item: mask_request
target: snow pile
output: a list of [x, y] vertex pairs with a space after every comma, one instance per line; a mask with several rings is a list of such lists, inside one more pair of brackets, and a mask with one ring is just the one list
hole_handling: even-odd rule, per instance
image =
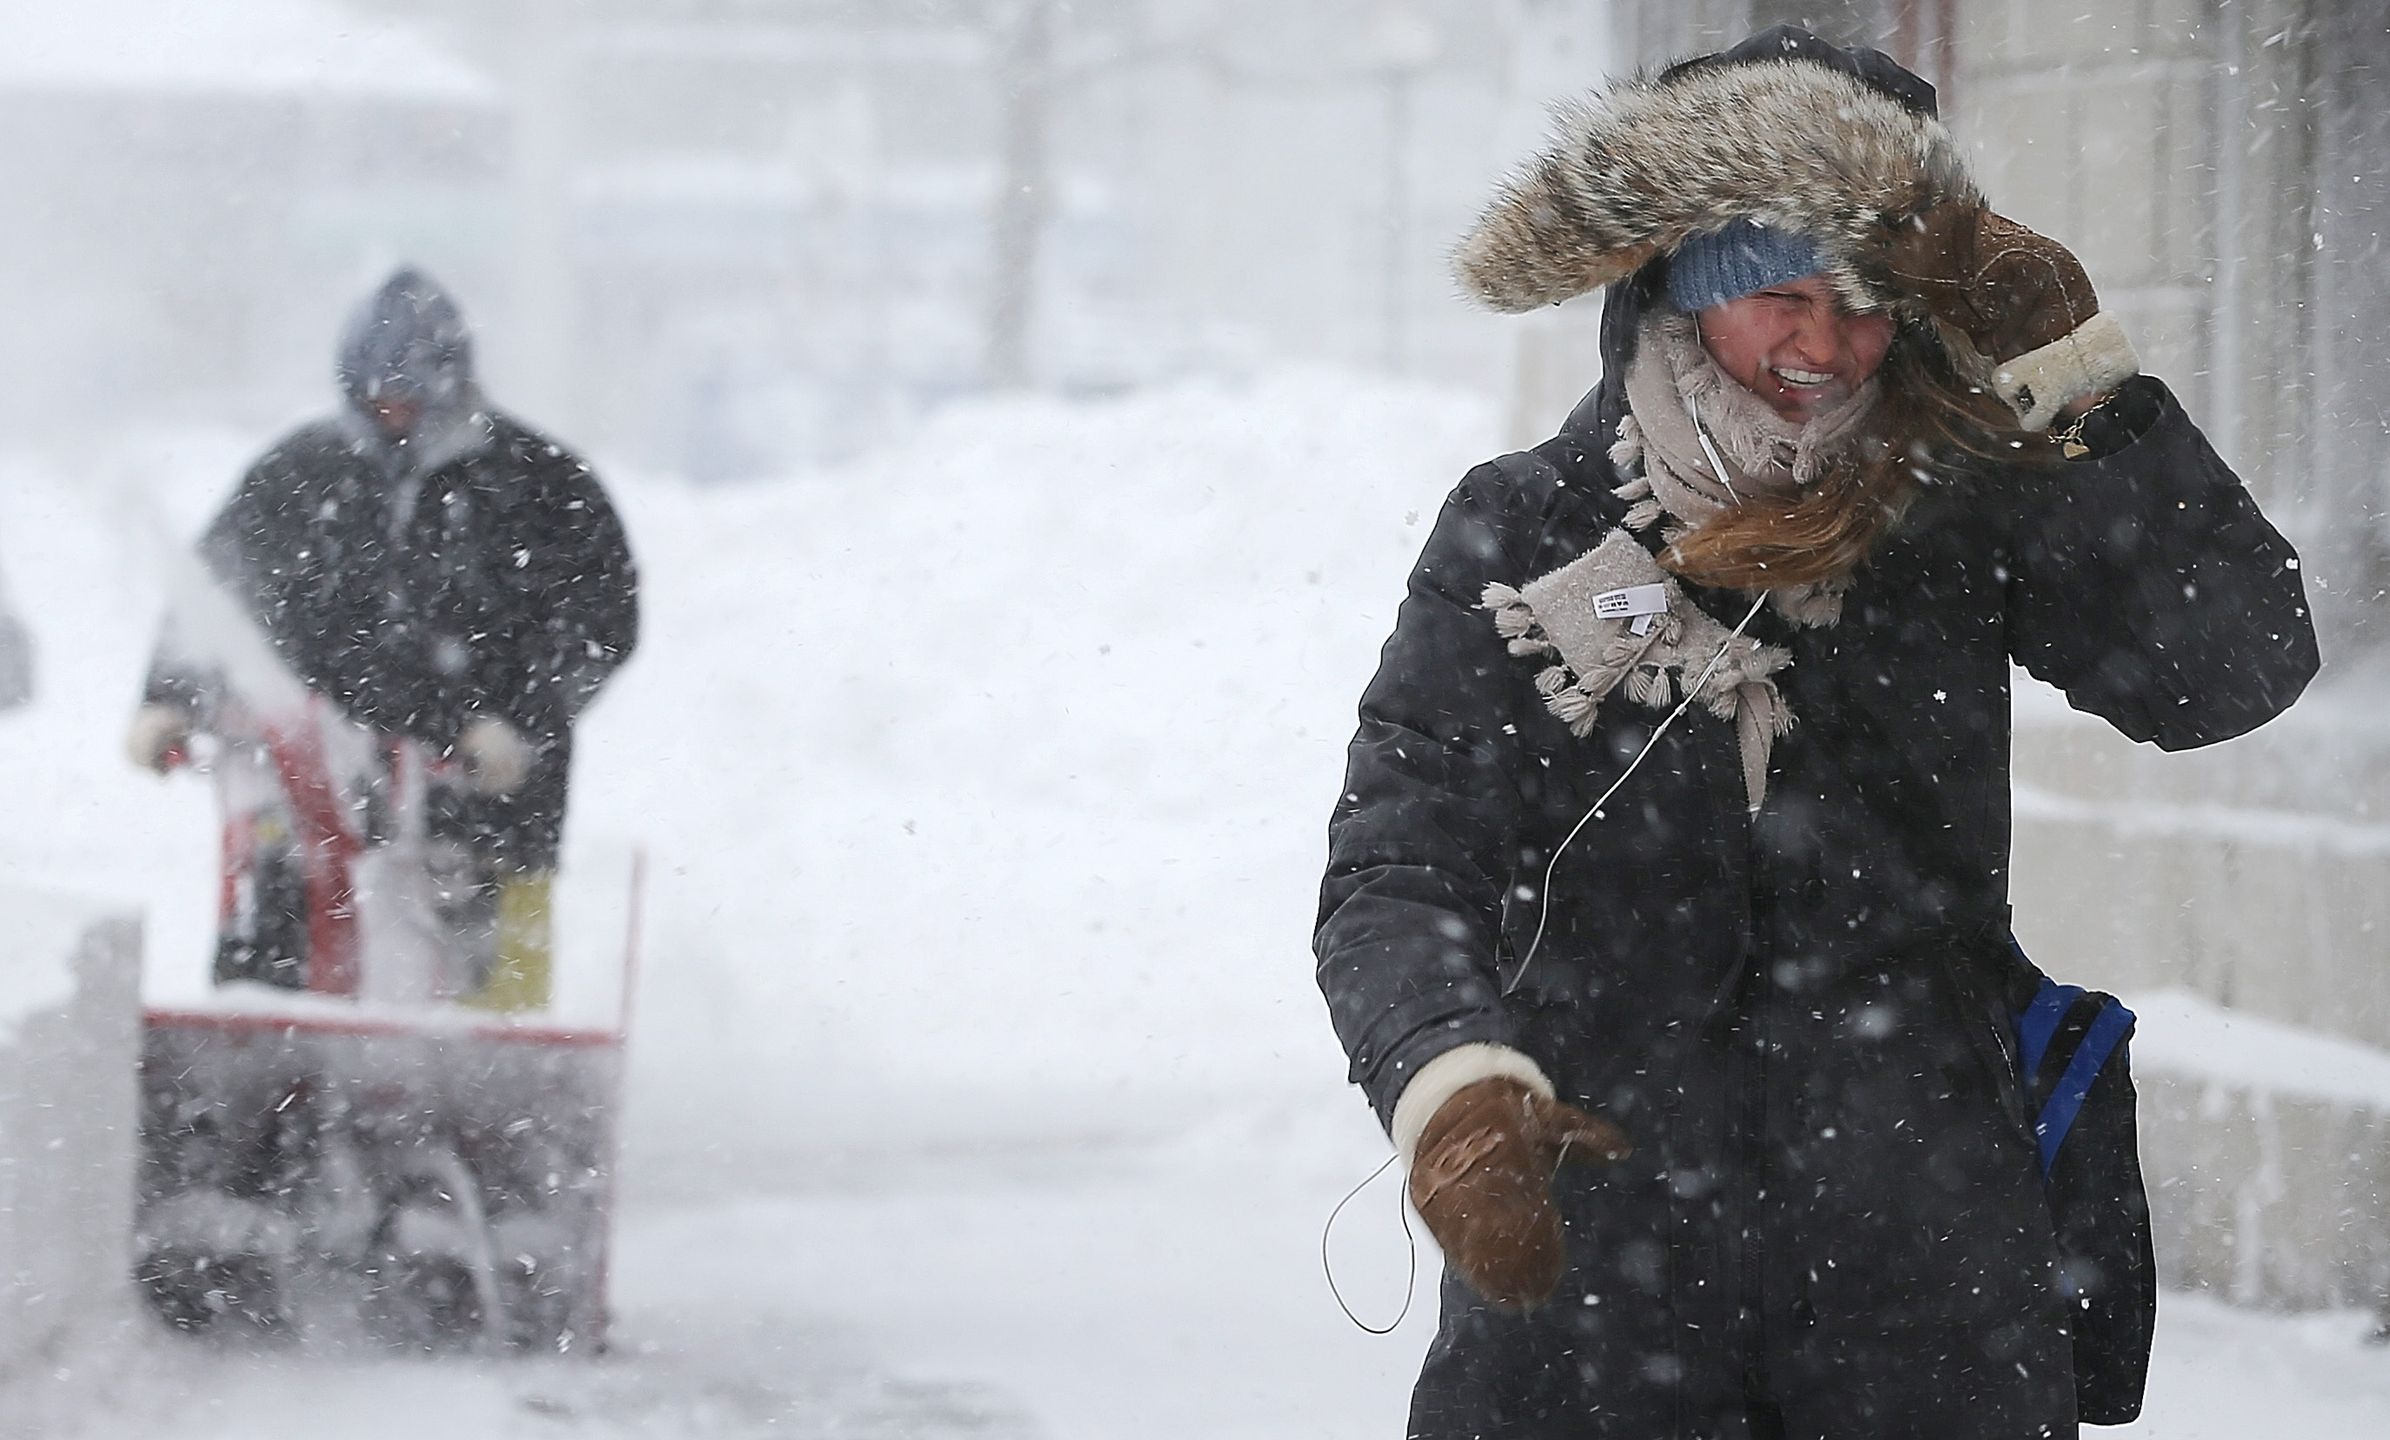
[[[1267, 1231], [1301, 1354], [1327, 1330], [1393, 1407], [1408, 1358], [1346, 1337], [1302, 1256], [1333, 1198], [1384, 1153], [1312, 991], [1307, 942], [1323, 843], [1355, 700], [1442, 493], [1491, 448], [1483, 406], [1439, 392], [1307, 374], [1176, 390], [1091, 408], [1023, 399], [964, 408], [877, 458], [752, 489], [702, 491], [610, 473], [644, 570], [644, 648], [582, 734], [563, 926], [567, 1002], [600, 1013], [620, 940], [622, 867], [634, 842], [651, 853], [620, 1282], [630, 1366], [544, 1382], [444, 1371], [460, 1413], [501, 1425], [659, 1405], [658, 1433], [716, 1410], [754, 1423], [862, 1406], [895, 1433], [1007, 1433], [1001, 1397], [916, 1387], [875, 1397], [869, 1362], [848, 1381], [821, 1356], [859, 1300], [794, 1264], [823, 1243], [791, 1233], [758, 1248], [716, 1214], [657, 1210], [662, 1192], [717, 1206], [781, 1189], [857, 1191], [926, 1181], [978, 1195], [992, 1164], [1039, 1186], [1142, 1172], [1141, 1146], [1103, 1141], [1258, 1113], [1304, 1117], [1293, 1131], [1203, 1148], [1223, 1180], [1248, 1144], [1284, 1150], [1301, 1172], [1236, 1232]], [[204, 782], [136, 774], [119, 754], [169, 566], [267, 436], [189, 435], [117, 442], [68, 460], [0, 455], [0, 564], [41, 649], [38, 700], [0, 725], [19, 762], [0, 769], [0, 799], [41, 824], [0, 827], [0, 873], [133, 897], [148, 907], [152, 998], [184, 1002], [204, 988], [215, 897], [213, 805]], [[416, 1372], [205, 1365], [159, 1345], [142, 1385], [94, 1433], [164, 1433], [179, 1395], [223, 1406], [226, 1433], [280, 1433], [257, 1419], [318, 1413], [325, 1382], [414, 1433], [442, 1401]], [[880, 1286], [892, 1303], [1053, 1267], [997, 1229], [931, 1220], [981, 1252], [970, 1273], [932, 1277], [905, 1262]], [[1400, 1277], [1400, 1229], [1384, 1205], [1339, 1259], [1374, 1306]], [[1219, 1241], [1184, 1251], [1185, 1295], [1253, 1263]], [[1120, 1314], [1083, 1268], [1053, 1298]], [[1211, 1197], [1171, 1167], [1169, 1196]], [[1190, 1216], [1164, 1208], [1151, 1221], [1184, 1236]], [[1103, 1186], [1088, 1201], [1152, 1210]]]
[[657, 860], [634, 1088], [724, 1143], [773, 1132], [865, 1144], [880, 1130], [944, 1139], [1160, 1124], [1140, 1107], [1304, 1080], [1335, 1088], [1343, 1068], [1309, 980], [1308, 936], [1325, 828], [1358, 693], [1440, 496], [1488, 448], [1482, 407], [1439, 393], [1306, 373], [1242, 387], [1204, 384], [1093, 408], [1024, 399], [958, 409], [900, 448], [839, 470], [732, 493], [618, 485], [644, 575], [644, 648], [583, 736], [575, 843], [645, 836]]

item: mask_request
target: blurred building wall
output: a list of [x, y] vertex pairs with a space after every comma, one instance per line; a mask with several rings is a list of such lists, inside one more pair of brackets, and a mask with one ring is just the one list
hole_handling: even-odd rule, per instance
[[[692, 472], [759, 473], [860, 447], [939, 399], [1017, 378], [1044, 389], [1086, 394], [1287, 360], [1378, 370], [1499, 392], [1508, 382], [1508, 326], [1461, 301], [1444, 257], [1501, 172], [1535, 137], [1555, 60], [1589, 82], [1599, 55], [1517, 42], [1560, 18], [1583, 35], [1600, 8], [1547, 0], [1129, 0], [1098, 7], [1039, 0], [831, 0], [800, 6], [745, 0], [345, 0], [356, 12], [408, 18], [490, 73], [514, 118], [506, 311], [516, 333], [490, 337], [517, 404], [598, 450]], [[994, 374], [988, 332], [1000, 294], [1029, 289], [1026, 374]], [[1006, 276], [1002, 240], [1025, 186], [1035, 186], [1036, 260], [1028, 277]], [[1009, 38], [1041, 7], [1050, 35], [1045, 56], [1026, 70]], [[1030, 175], [1005, 137], [1027, 115], [1041, 136]]]
[[[2326, 651], [2326, 673], [2298, 708], [2251, 736], [2187, 755], [2161, 755], [2037, 695], [2018, 706], [2014, 896], [2019, 936], [2048, 971], [2133, 994], [2173, 989], [2316, 1032], [2390, 1048], [2390, 714], [2376, 700], [2390, 679], [2382, 641], [2390, 411], [2390, 261], [2382, 232], [2390, 201], [2390, 10], [2311, 0], [1616, 0], [1621, 55], [1648, 61], [1707, 50], [1779, 21], [1887, 50], [1939, 85], [1944, 112], [1994, 206], [2074, 247], [2154, 374], [2166, 380], [2300, 550]], [[2340, 1142], [2390, 1132], [2378, 1109], [2342, 1106], [2331, 1125], [2282, 1126], [2282, 1107], [2233, 1108], [2259, 1092], [2186, 1076], [2156, 1077], [2149, 1148], [2175, 1280], [2215, 1285], [2244, 1299], [2301, 1303], [2378, 1298], [2390, 1213], [2375, 1161]], [[2264, 1151], [2266, 1199], [2228, 1158]], [[2237, 1229], [2209, 1234], [2186, 1216], [2238, 1214]], [[2258, 1261], [2259, 1244], [2292, 1257]]]
[[[1546, 99], [1592, 82], [1607, 64], [1602, 8], [1576, 0], [1124, 0], [1096, 7], [1045, 0], [468, 0], [97, 0], [0, 23], [0, 119], [35, 141], [0, 157], [0, 183], [28, 200], [0, 218], [0, 300], [41, 337], [0, 381], [0, 411], [75, 426], [200, 415], [263, 431], [328, 403], [327, 354], [347, 306], [397, 261], [425, 263], [461, 296], [495, 399], [606, 460], [718, 479], [765, 475], [869, 446], [945, 398], [1003, 384], [1085, 395], [1278, 363], [1316, 363], [1504, 392], [1520, 326], [1461, 299], [1446, 256], [1501, 174], [1539, 138]], [[36, 31], [73, 57], [65, 76], [20, 73], [7, 48]], [[1545, 366], [1556, 398], [1592, 383], [1590, 354]], [[1522, 407], [1517, 439], [1540, 438], [1566, 407]], [[126, 38], [165, 36], [130, 64]]]
[[[482, 280], [500, 248], [494, 202], [505, 166], [507, 114], [471, 68], [399, 38], [356, 33], [346, 16], [301, 4], [174, 13], [162, 0], [96, 0], [0, 24], [0, 195], [0, 295], [15, 343], [0, 350], [0, 422], [14, 436], [69, 444], [92, 429], [210, 416], [264, 427], [330, 402], [334, 342], [344, 310], [400, 254], [415, 255], [463, 284]], [[353, 51], [353, 64], [321, 64], [330, 47]], [[212, 40], [159, 29], [161, 15]]]

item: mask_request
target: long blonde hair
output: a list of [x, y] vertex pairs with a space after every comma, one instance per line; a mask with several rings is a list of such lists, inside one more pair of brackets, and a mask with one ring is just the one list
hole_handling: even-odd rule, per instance
[[1883, 400], [1851, 453], [1795, 496], [1756, 496], [1713, 517], [1662, 552], [1661, 564], [1693, 583], [1722, 588], [1757, 590], [1847, 580], [1902, 514], [1927, 478], [1944, 479], [1997, 465], [2058, 463], [2061, 454], [2048, 436], [2019, 430], [2013, 412], [1995, 396], [1963, 379], [1932, 332], [1912, 322], [1902, 322], [1878, 372]]

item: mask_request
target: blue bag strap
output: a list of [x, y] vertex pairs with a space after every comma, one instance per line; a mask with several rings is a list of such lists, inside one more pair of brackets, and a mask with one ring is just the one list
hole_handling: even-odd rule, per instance
[[2033, 1000], [2018, 1022], [2022, 1049], [2021, 1080], [2030, 1093], [2051, 1039], [2069, 1008], [2085, 993], [2081, 987], [2060, 984], [2045, 977]]
[[2089, 1026], [2081, 1042], [2043, 1108], [2036, 1126], [2042, 1168], [2046, 1179], [2052, 1171], [2061, 1146], [2103, 1066], [2133, 1028], [2135, 1016], [2119, 1002], [2109, 998]]

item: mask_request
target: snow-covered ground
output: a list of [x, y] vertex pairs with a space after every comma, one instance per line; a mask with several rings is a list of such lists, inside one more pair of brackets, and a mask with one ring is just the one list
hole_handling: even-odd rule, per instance
[[[1492, 445], [1485, 408], [1443, 393], [1315, 373], [1076, 407], [1029, 399], [959, 409], [875, 458], [761, 487], [707, 492], [613, 475], [645, 573], [644, 649], [586, 726], [570, 845], [583, 903], [565, 916], [567, 946], [600, 971], [617, 944], [621, 863], [635, 844], [652, 856], [616, 1280], [618, 1349], [600, 1362], [490, 1364], [223, 1354], [134, 1327], [73, 1358], [51, 1401], [0, 1403], [0, 1434], [216, 1437], [387, 1435], [1384, 1437], [1396, 1434], [1429, 1316], [1375, 1339], [1343, 1319], [1320, 1276], [1320, 1229], [1332, 1205], [1384, 1157], [1312, 992], [1306, 945], [1323, 827], [1356, 694], [1441, 493]], [[32, 713], [0, 718], [0, 802], [25, 822], [0, 832], [0, 872], [16, 882], [146, 904], [153, 994], [190, 994], [203, 972], [214, 842], [204, 787], [132, 774], [117, 755], [171, 546], [203, 520], [257, 436], [128, 439], [76, 458], [0, 457], [0, 564], [41, 645], [42, 696]], [[2358, 1316], [2266, 1319], [2172, 1298], [2146, 1436], [2390, 1435], [2390, 1352], [2360, 1348]], [[1406, 1255], [1391, 1180], [1380, 1179], [1339, 1222], [1333, 1256], [1349, 1300], [1372, 1320], [1398, 1307]]]
[[[80, 1436], [202, 1440], [319, 1436], [319, 1417], [335, 1415], [347, 1440], [421, 1440], [426, 1433], [525, 1440], [572, 1434], [726, 1440], [795, 1435], [871, 1440], [1042, 1437], [1046, 1440], [1393, 1440], [1428, 1328], [1424, 1314], [1385, 1339], [1359, 1334], [1335, 1310], [1319, 1273], [1318, 1228], [1329, 1206], [1378, 1157], [1342, 1107], [1257, 1108], [1157, 1148], [1064, 1144], [977, 1155], [930, 1151], [881, 1163], [742, 1176], [711, 1198], [651, 1199], [631, 1208], [617, 1286], [625, 1350], [597, 1364], [420, 1362], [221, 1355], [144, 1334], [135, 1383], [81, 1416]], [[2201, 1298], [2166, 1296], [2146, 1417], [2111, 1434], [2143, 1440], [2373, 1440], [2390, 1432], [2390, 1351], [2363, 1345], [2367, 1318], [2346, 1312], [2287, 1318], [2252, 1315]], [[1349, 1301], [1381, 1324], [1400, 1302], [1403, 1247], [1385, 1180], [1339, 1222], [1337, 1262]]]

